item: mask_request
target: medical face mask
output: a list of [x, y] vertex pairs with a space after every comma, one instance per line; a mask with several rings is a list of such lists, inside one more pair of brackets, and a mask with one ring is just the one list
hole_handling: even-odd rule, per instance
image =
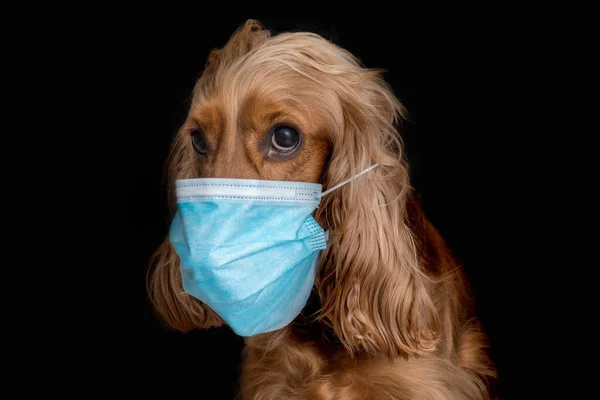
[[325, 195], [375, 168], [376, 164], [323, 193], [321, 184], [301, 182], [209, 178], [176, 180], [177, 211], [170, 229], [170, 241], [180, 258], [180, 267], [184, 290], [210, 307], [240, 336], [250, 336], [279, 329], [291, 323], [304, 307], [311, 292], [316, 274], [319, 252], [326, 248], [327, 235], [311, 215]]

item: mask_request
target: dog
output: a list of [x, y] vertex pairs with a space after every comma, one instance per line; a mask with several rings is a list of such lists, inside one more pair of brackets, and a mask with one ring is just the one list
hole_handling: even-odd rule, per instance
[[[311, 182], [330, 188], [375, 163], [380, 166], [324, 197], [312, 216], [329, 234], [327, 248], [321, 252], [311, 297], [294, 321], [281, 329], [246, 337], [239, 393], [242, 399], [495, 399], [496, 370], [489, 356], [489, 343], [476, 315], [467, 280], [438, 231], [425, 217], [411, 183], [398, 129], [407, 112], [381, 76], [383, 71], [365, 68], [352, 54], [314, 33], [298, 32], [273, 35], [256, 20], [249, 20], [234, 33], [224, 47], [210, 52], [204, 71], [194, 86], [188, 116], [173, 140], [168, 162], [169, 200], [174, 210], [174, 180], [206, 177]], [[225, 325], [219, 314], [183, 290], [179, 256], [167, 237], [153, 255], [148, 272], [148, 295], [158, 316], [168, 327], [183, 332]], [[269, 139], [274, 127], [284, 125], [294, 131], [279, 144]], [[284, 152], [266, 148], [264, 142], [279, 148], [295, 148]]]

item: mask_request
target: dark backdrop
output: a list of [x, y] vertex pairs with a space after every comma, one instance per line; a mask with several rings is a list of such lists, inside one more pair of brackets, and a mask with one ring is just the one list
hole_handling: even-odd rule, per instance
[[189, 15], [138, 15], [112, 19], [106, 26], [107, 38], [103, 53], [109, 55], [103, 70], [111, 79], [109, 105], [117, 121], [103, 140], [110, 149], [105, 158], [112, 171], [113, 191], [111, 236], [116, 292], [107, 293], [115, 302], [117, 319], [105, 323], [115, 339], [114, 361], [106, 376], [106, 383], [121, 382], [120, 390], [141, 396], [170, 392], [197, 398], [232, 399], [237, 378], [242, 340], [226, 328], [182, 334], [166, 330], [155, 319], [145, 296], [145, 270], [150, 255], [167, 233], [168, 225], [163, 168], [170, 140], [185, 115], [190, 92], [206, 60], [209, 49], [223, 46], [232, 32], [249, 17], [258, 19], [275, 33], [290, 30], [316, 31], [355, 54], [368, 67], [386, 68], [386, 78], [408, 110], [410, 120], [402, 131], [415, 188], [421, 193], [426, 214], [441, 231], [453, 251], [462, 260], [475, 291], [479, 315], [493, 345], [493, 357], [499, 369], [501, 391], [504, 399], [533, 398], [527, 393], [534, 380], [533, 340], [534, 336], [533, 297], [528, 271], [516, 266], [511, 232], [517, 227], [507, 204], [518, 195], [511, 184], [517, 173], [510, 165], [518, 139], [509, 135], [506, 122], [508, 111], [505, 102], [509, 77], [503, 72], [505, 64], [512, 62], [503, 44], [503, 32], [480, 29], [469, 29], [453, 24], [416, 23], [409, 16], [353, 20], [340, 17], [321, 20], [272, 18], [251, 14], [216, 18], [200, 17], [191, 10]]

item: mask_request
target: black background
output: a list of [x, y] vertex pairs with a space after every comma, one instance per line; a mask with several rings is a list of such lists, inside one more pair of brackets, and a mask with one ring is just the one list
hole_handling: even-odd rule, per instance
[[106, 385], [119, 381], [121, 389], [138, 396], [164, 393], [174, 397], [186, 394], [195, 398], [231, 399], [234, 393], [243, 341], [226, 328], [183, 334], [166, 330], [155, 320], [145, 296], [145, 268], [151, 254], [167, 233], [168, 221], [164, 183], [164, 164], [170, 140], [184, 117], [191, 89], [204, 65], [209, 49], [223, 46], [232, 32], [248, 18], [256, 18], [275, 33], [292, 30], [306, 30], [317, 32], [353, 53], [368, 67], [386, 68], [385, 78], [408, 110], [410, 121], [404, 126], [403, 137], [411, 167], [413, 186], [421, 193], [426, 214], [442, 233], [452, 250], [462, 260], [474, 287], [479, 315], [492, 343], [494, 360], [499, 370], [503, 399], [533, 398], [528, 392], [534, 382], [534, 311], [530, 272], [515, 262], [513, 232], [518, 225], [508, 205], [520, 197], [513, 183], [519, 176], [512, 157], [519, 138], [511, 137], [508, 120], [511, 77], [506, 72], [506, 66], [515, 62], [505, 44], [506, 29], [486, 29], [489, 21], [467, 28], [457, 23], [438, 24], [426, 20], [414, 21], [410, 15], [352, 19], [342, 17], [322, 19], [276, 18], [253, 14], [198, 15], [199, 10], [175, 16], [143, 13], [113, 18], [104, 26], [102, 74], [106, 76], [111, 127], [102, 140], [109, 149], [105, 159], [112, 175], [111, 228], [109, 234], [113, 267], [111, 279], [117, 288], [106, 295], [117, 305], [103, 324], [115, 340], [113, 365], [106, 376]]

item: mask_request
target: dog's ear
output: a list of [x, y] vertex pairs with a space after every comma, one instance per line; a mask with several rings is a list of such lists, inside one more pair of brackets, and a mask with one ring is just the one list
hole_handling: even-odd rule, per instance
[[198, 329], [221, 326], [224, 321], [211, 309], [183, 290], [179, 264], [179, 258], [169, 241], [167, 237], [155, 252], [151, 260], [147, 278], [147, 290], [152, 303], [161, 320], [169, 327], [178, 331], [187, 332], [194, 329]]
[[406, 215], [407, 198], [410, 193], [408, 167], [402, 155], [402, 146], [396, 127], [403, 114], [403, 108], [377, 71], [355, 68], [347, 74], [337, 73], [338, 84], [332, 86], [337, 92], [341, 105], [342, 123], [335, 128], [331, 158], [323, 179], [324, 189], [334, 186], [377, 162], [380, 166], [324, 197], [315, 217], [330, 231], [328, 246], [321, 258], [321, 267], [315, 284], [323, 303], [319, 319], [331, 327], [346, 348], [353, 354], [365, 353], [386, 355], [392, 357], [415, 354], [422, 354], [435, 348], [439, 321], [430, 293], [431, 283], [423, 273]]

